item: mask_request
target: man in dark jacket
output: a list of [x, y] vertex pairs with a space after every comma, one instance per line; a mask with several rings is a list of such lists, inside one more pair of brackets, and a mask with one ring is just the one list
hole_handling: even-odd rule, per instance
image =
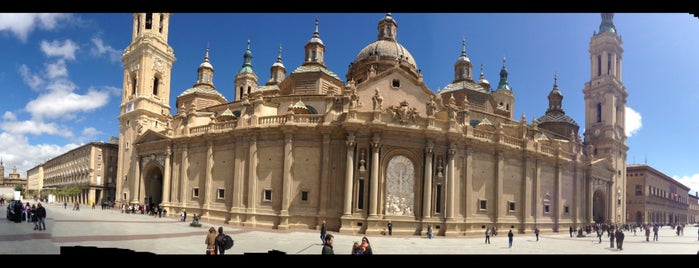
[[625, 236], [621, 229], [617, 229], [616, 233], [615, 234], [617, 246], [618, 251], [619, 250], [623, 250], [623, 241]]
[[36, 214], [36, 216], [38, 220], [38, 230], [45, 230], [46, 228], [45, 223], [45, 219], [47, 215], [47, 213], [45, 207], [43, 207], [41, 203], [37, 203]]

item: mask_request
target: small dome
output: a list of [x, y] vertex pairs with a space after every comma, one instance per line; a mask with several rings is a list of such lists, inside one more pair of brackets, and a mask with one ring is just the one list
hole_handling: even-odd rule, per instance
[[358, 54], [353, 62], [359, 62], [369, 58], [377, 56], [393, 58], [408, 62], [411, 65], [417, 68], [416, 62], [414, 61], [413, 57], [409, 51], [404, 47], [400, 44], [396, 42], [384, 40], [378, 40], [363, 48]]
[[200, 68], [208, 68], [213, 69], [213, 67], [210, 63], [209, 61], [205, 61], [201, 63], [199, 67]]
[[216, 89], [203, 87], [195, 87], [187, 89], [178, 96], [179, 97], [190, 94], [199, 93], [218, 96], [226, 100], [226, 98], [219, 92]]

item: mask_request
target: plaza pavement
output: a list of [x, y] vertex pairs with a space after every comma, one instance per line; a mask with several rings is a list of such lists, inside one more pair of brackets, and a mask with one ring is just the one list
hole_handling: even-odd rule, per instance
[[[84, 206], [78, 211], [63, 208], [62, 204], [47, 204], [47, 231], [35, 231], [31, 223], [14, 223], [6, 219], [6, 205], [0, 207], [0, 254], [19, 255], [31, 254], [58, 255], [69, 248], [86, 247], [126, 249], [138, 253], [152, 253], [158, 255], [203, 255], [205, 251], [204, 240], [209, 227], [224, 226], [224, 232], [233, 236], [236, 245], [226, 255], [248, 255], [258, 253], [267, 254], [271, 251], [282, 252], [288, 255], [320, 255], [322, 247], [318, 230], [299, 230], [287, 231], [242, 227], [236, 227], [203, 221], [200, 228], [189, 226], [190, 220], [182, 222], [172, 215], [162, 218], [137, 214], [123, 214], [118, 210], [102, 210], [99, 206], [94, 209]], [[590, 254], [594, 255], [657, 254], [679, 254], [696, 255], [699, 251], [698, 227], [686, 226], [683, 236], [678, 236], [668, 226], [659, 230], [659, 241], [646, 242], [643, 233], [625, 232], [623, 251], [610, 248], [609, 239], [604, 235], [601, 244], [594, 234], [581, 238], [569, 237], [568, 231], [556, 233], [543, 230], [538, 242], [532, 232], [525, 234], [515, 233], [513, 247], [508, 247], [507, 230], [503, 229], [498, 236], [491, 237], [491, 244], [484, 244], [484, 236], [449, 237], [437, 236], [432, 239], [412, 235], [368, 236], [375, 255], [485, 255]], [[361, 240], [362, 234], [351, 235], [329, 232], [335, 236], [334, 250], [336, 254], [349, 255], [353, 242]]]

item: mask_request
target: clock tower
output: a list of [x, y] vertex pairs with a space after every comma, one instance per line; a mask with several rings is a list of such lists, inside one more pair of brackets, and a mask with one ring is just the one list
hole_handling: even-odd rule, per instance
[[628, 148], [625, 142], [625, 105], [628, 94], [625, 87], [622, 83], [622, 41], [613, 23], [614, 13], [603, 13], [598, 32], [593, 33], [589, 47], [591, 70], [590, 82], [586, 82], [583, 90], [585, 102], [585, 143], [591, 149], [587, 152], [591, 165], [589, 174], [592, 185], [591, 189], [595, 202], [594, 207], [605, 211], [597, 211], [593, 212], [596, 221], [601, 218], [608, 222], [624, 223], [626, 219], [625, 205], [626, 181], [626, 159]]
[[141, 134], [150, 129], [160, 132], [168, 127], [170, 115], [170, 77], [172, 66], [175, 60], [173, 49], [168, 45], [168, 30], [170, 13], [134, 13], [133, 17], [132, 38], [131, 44], [126, 48], [121, 59], [124, 66], [124, 75], [119, 120], [119, 148], [116, 191], [118, 203], [142, 203], [144, 200], [138, 200], [138, 193], [129, 193], [130, 189], [135, 189], [135, 183], [139, 183], [139, 158], [134, 143]]

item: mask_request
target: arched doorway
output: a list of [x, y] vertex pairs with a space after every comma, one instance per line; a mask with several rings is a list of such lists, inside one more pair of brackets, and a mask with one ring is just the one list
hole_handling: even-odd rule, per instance
[[636, 214], [636, 222], [639, 226], [640, 225], [644, 223], [643, 220], [643, 213], [641, 211], [637, 211]]
[[163, 181], [163, 174], [160, 166], [156, 165], [150, 165], [146, 170], [144, 178], [144, 198], [143, 202], [147, 205], [153, 204], [157, 206], [162, 203]]
[[598, 190], [594, 192], [593, 199], [593, 220], [597, 223], [604, 223], [608, 220], [606, 216], [607, 215], [606, 206], [606, 200], [605, 196], [604, 191], [600, 190]]

